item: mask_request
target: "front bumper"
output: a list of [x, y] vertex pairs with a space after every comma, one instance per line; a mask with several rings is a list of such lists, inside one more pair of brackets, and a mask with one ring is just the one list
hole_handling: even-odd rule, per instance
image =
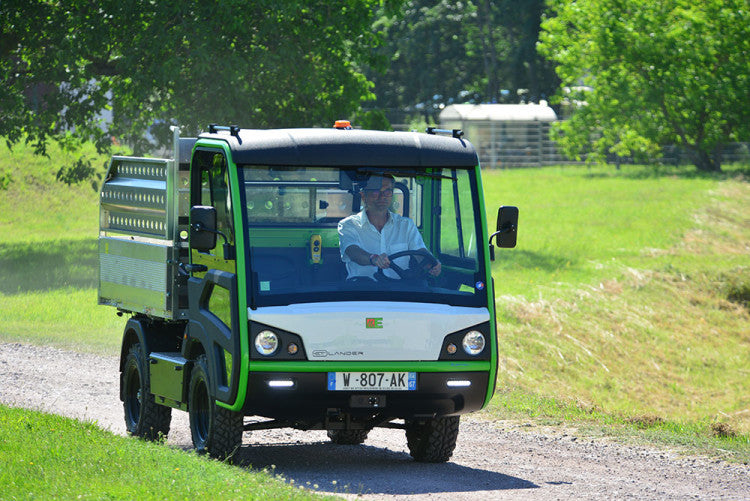
[[[353, 416], [378, 416], [384, 419], [412, 419], [463, 414], [481, 409], [487, 394], [489, 374], [484, 372], [418, 372], [417, 377], [417, 390], [410, 391], [328, 391], [327, 386], [328, 372], [250, 372], [248, 379], [247, 394], [242, 412], [246, 415], [255, 415], [287, 421], [321, 422], [333, 413], [341, 413]], [[293, 381], [290, 387], [273, 387], [268, 384], [273, 381]], [[451, 387], [446, 383], [459, 380], [470, 382], [469, 386]]]

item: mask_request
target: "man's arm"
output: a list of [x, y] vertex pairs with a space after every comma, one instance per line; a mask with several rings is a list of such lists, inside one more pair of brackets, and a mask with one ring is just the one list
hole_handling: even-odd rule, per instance
[[390, 267], [390, 261], [385, 253], [379, 255], [377, 254], [370, 254], [356, 244], [352, 244], [345, 249], [346, 255], [354, 262], [363, 266], [373, 265], [382, 268], [386, 268]]
[[339, 222], [338, 229], [340, 246], [342, 258], [345, 262], [349, 260], [362, 266], [376, 266], [380, 268], [388, 268], [390, 265], [390, 261], [385, 253], [378, 255], [369, 253], [360, 246], [358, 228], [353, 218], [356, 216], [351, 216]]

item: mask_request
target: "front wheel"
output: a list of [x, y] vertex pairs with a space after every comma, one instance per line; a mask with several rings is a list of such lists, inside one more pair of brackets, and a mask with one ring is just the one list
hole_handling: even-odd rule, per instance
[[410, 454], [416, 461], [434, 463], [445, 462], [451, 457], [456, 445], [459, 429], [459, 416], [453, 416], [411, 421], [407, 421], [406, 434], [407, 442]]
[[201, 355], [196, 361], [192, 370], [189, 391], [189, 416], [192, 439], [195, 449], [200, 453], [207, 453], [213, 457], [222, 460], [230, 458], [241, 446], [243, 430], [243, 414], [218, 406], [211, 396], [210, 391], [207, 360], [205, 355]]
[[167, 436], [170, 428], [171, 416], [171, 408], [159, 405], [155, 401], [150, 391], [150, 382], [146, 355], [141, 348], [141, 344], [134, 344], [129, 350], [125, 361], [121, 378], [121, 392], [123, 403], [126, 428], [128, 433], [149, 440], [158, 440]]

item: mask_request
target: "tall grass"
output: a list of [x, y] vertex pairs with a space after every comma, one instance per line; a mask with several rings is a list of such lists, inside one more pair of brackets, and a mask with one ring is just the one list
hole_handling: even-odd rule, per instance
[[3, 244], [47, 241], [92, 239], [92, 230], [97, 231], [98, 211], [97, 203], [98, 192], [90, 182], [68, 185], [56, 181], [56, 174], [60, 168], [72, 165], [80, 158], [88, 159], [104, 173], [108, 158], [97, 154], [93, 146], [88, 144], [76, 149], [63, 149], [53, 144], [48, 148], [48, 157], [35, 155], [31, 146], [21, 143], [9, 150], [3, 140], [0, 144], [0, 178], [3, 172], [10, 176], [11, 183], [6, 190], [0, 190], [0, 240]]
[[[557, 399], [564, 402], [642, 423], [701, 423], [702, 430], [724, 434], [750, 434], [750, 315], [748, 308], [750, 276], [750, 187], [741, 175], [709, 179], [675, 172], [656, 174], [638, 166], [616, 171], [607, 169], [561, 168], [488, 172], [484, 180], [488, 204], [514, 204], [520, 206], [519, 248], [499, 254], [493, 269], [498, 291], [500, 360], [499, 385], [507, 395], [518, 392]], [[515, 400], [501, 395], [492, 403], [495, 414], [504, 416]]]
[[658, 175], [648, 176], [647, 168], [639, 167], [617, 171], [610, 167], [588, 168], [567, 166], [536, 169], [485, 171], [484, 183], [489, 213], [498, 205], [518, 205], [520, 209], [519, 244], [513, 251], [501, 253], [493, 269], [500, 293], [537, 298], [548, 290], [556, 294], [562, 284], [588, 283], [613, 273], [619, 264], [674, 245], [694, 226], [694, 219], [709, 202], [711, 190], [716, 188], [717, 180]]
[[0, 147], [0, 172], [8, 172], [12, 180], [8, 188], [0, 193], [0, 323], [0, 339], [8, 341], [30, 341], [68, 348], [114, 353], [120, 341], [121, 322], [111, 308], [97, 307], [98, 258], [96, 244], [98, 228], [98, 192], [87, 182], [69, 185], [56, 181], [56, 171], [82, 157], [100, 166], [103, 174], [108, 158], [96, 154], [92, 145], [68, 151], [51, 144], [48, 158], [35, 155], [31, 146], [17, 143], [11, 151], [3, 143]]
[[120, 499], [124, 500], [203, 499], [243, 499], [262, 500], [275, 499], [296, 500], [321, 499], [320, 496], [286, 485], [267, 472], [253, 472], [156, 444], [114, 435], [99, 428], [94, 423], [84, 423], [57, 416], [0, 406], [0, 457], [3, 466], [0, 470], [0, 499]]

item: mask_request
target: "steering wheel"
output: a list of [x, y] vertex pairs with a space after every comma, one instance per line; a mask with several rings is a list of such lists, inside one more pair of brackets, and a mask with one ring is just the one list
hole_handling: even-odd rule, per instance
[[[429, 252], [423, 249], [417, 250], [408, 250], [397, 252], [388, 256], [388, 258], [391, 262], [390, 267], [402, 280], [407, 280], [424, 279], [433, 278], [429, 275], [428, 270], [434, 267], [439, 262]], [[395, 264], [394, 260], [405, 256], [418, 257], [423, 258], [416, 268], [409, 267], [405, 269]], [[380, 281], [396, 281], [397, 279], [390, 278], [384, 274], [383, 269], [379, 268], [373, 277]]]

